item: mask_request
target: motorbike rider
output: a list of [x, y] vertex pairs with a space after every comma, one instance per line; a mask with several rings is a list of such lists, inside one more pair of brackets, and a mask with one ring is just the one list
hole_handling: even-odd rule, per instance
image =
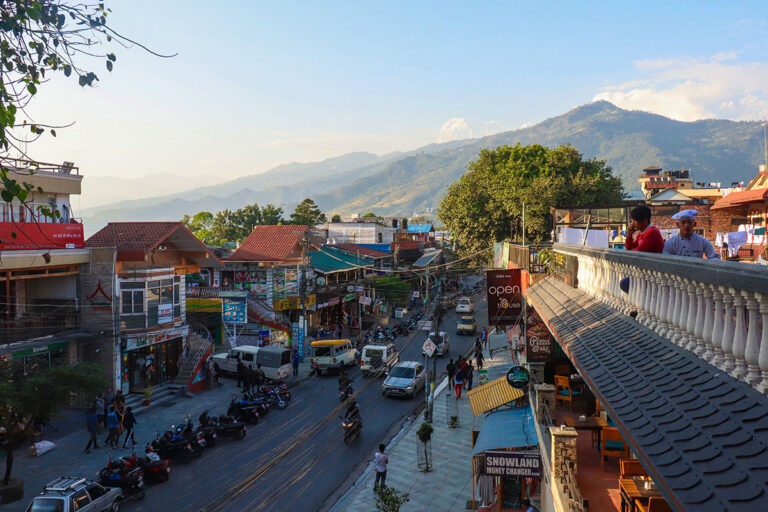
[[359, 406], [355, 400], [351, 400], [353, 401], [347, 409], [345, 416], [345, 420], [346, 420], [358, 423], [362, 426], [360, 411]]

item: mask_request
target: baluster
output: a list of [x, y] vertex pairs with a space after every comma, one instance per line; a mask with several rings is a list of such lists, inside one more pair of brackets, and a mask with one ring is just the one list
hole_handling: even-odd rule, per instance
[[676, 292], [678, 296], [679, 305], [674, 324], [675, 333], [672, 341], [679, 346], [683, 348], [685, 340], [685, 325], [687, 321], [688, 299], [686, 284], [682, 278], [675, 276]]
[[687, 320], [685, 324], [685, 335], [686, 343], [684, 347], [685, 348], [690, 351], [694, 350], [696, 346], [695, 328], [696, 324], [697, 298], [696, 291], [697, 287], [693, 281], [686, 279], [687, 287], [687, 291], [689, 299], [689, 303]]
[[651, 295], [649, 305], [649, 321], [647, 325], [648, 328], [655, 331], [658, 324], [658, 300], [659, 296], [658, 287], [658, 280], [655, 272], [649, 270], [648, 275], [651, 288]]
[[756, 386], [761, 380], [761, 376], [760, 369], [758, 365], [759, 354], [760, 334], [758, 322], [758, 318], [759, 314], [758, 310], [759, 304], [755, 297], [755, 293], [745, 290], [741, 292], [745, 298], [749, 321], [745, 352], [745, 360], [748, 370], [747, 369], [746, 381], [752, 386]]
[[714, 321], [713, 298], [714, 294], [710, 285], [702, 283], [704, 300], [704, 318], [702, 330], [702, 336], [704, 348], [702, 357], [707, 361], [712, 361], [715, 353], [714, 349], [713, 332]]
[[764, 294], [755, 294], [760, 305], [760, 312], [762, 316], [762, 335], [760, 344], [759, 357], [758, 363], [761, 370], [762, 378], [761, 382], [758, 386], [757, 390], [764, 394], [768, 393], [768, 295]]
[[696, 316], [694, 328], [694, 333], [696, 345], [693, 352], [701, 358], [706, 351], [706, 347], [703, 334], [703, 329], [706, 316], [706, 309], [705, 294], [708, 290], [708, 286], [694, 282], [697, 299], [697, 303]]
[[645, 285], [641, 269], [634, 268], [634, 274], [632, 277], [636, 291], [636, 312], [637, 310], [636, 321], [641, 322], [644, 317], [644, 309], [643, 311], [644, 297]]
[[744, 359], [746, 344], [746, 327], [744, 305], [745, 303], [744, 298], [739, 291], [732, 288], [734, 297], [734, 307], [736, 315], [736, 319], [734, 331], [733, 350], [734, 362], [735, 366], [731, 374], [735, 379], [742, 380], [746, 375], [746, 362]]
[[733, 354], [734, 332], [734, 300], [735, 290], [732, 288], [720, 286], [720, 289], [723, 295], [724, 313], [723, 333], [722, 342], [722, 347], [724, 354], [724, 361], [723, 370], [731, 375], [735, 366], [735, 359]]
[[651, 320], [651, 303], [653, 295], [649, 272], [643, 269], [641, 271], [643, 286], [643, 301], [642, 305], [643, 311], [643, 317], [642, 324], [648, 326]]
[[636, 267], [630, 267], [628, 272], [629, 280], [629, 289], [630, 303], [631, 311], [635, 311], [637, 313], [639, 310], [638, 303], [639, 305], [639, 298], [638, 273]]
[[669, 283], [666, 275], [660, 273], [660, 279], [659, 283], [660, 287], [659, 314], [658, 313], [659, 320], [659, 324], [657, 328], [657, 333], [664, 338], [669, 329], [670, 290]]
[[723, 330], [723, 296], [718, 286], [711, 284], [711, 289], [713, 294], [714, 308], [713, 318], [714, 317], [711, 336], [714, 350], [713, 357], [711, 363], [718, 368], [722, 368], [724, 363], [724, 355], [722, 346]]
[[674, 276], [669, 276], [669, 280], [668, 284], [669, 290], [669, 301], [667, 317], [667, 328], [665, 335], [669, 340], [674, 342], [674, 337], [677, 332], [676, 320], [679, 315], [680, 304], [677, 284]]

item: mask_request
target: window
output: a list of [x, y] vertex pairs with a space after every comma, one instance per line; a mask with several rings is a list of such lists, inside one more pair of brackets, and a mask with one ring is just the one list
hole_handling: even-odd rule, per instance
[[90, 503], [90, 498], [85, 490], [81, 490], [72, 496], [71, 501], [71, 506], [72, 510], [76, 511], [81, 509], [86, 506]]
[[87, 486], [87, 490], [92, 500], [96, 500], [107, 493], [106, 489], [100, 485], [96, 484], [91, 484]]
[[64, 512], [64, 499], [58, 498], [35, 498], [26, 512]]
[[241, 359], [242, 361], [253, 362], [253, 354], [251, 353], [242, 353]]
[[122, 305], [121, 314], [142, 314], [144, 311], [144, 290], [122, 290]]

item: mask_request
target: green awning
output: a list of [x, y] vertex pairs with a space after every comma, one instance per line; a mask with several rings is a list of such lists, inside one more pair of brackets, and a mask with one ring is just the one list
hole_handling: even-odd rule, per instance
[[373, 262], [366, 258], [354, 255], [326, 246], [317, 251], [308, 251], [311, 266], [319, 273], [325, 274], [343, 271], [353, 270], [361, 266], [368, 267], [373, 266]]

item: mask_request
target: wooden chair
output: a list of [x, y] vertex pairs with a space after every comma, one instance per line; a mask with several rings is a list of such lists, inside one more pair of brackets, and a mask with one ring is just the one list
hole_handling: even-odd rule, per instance
[[580, 391], [572, 390], [570, 384], [570, 380], [568, 376], [555, 376], [556, 398], [556, 402], [564, 401], [569, 403], [570, 407], [570, 412], [573, 413], [573, 399], [580, 395]]
[[669, 505], [664, 498], [660, 497], [650, 497], [647, 504], [641, 501], [637, 500], [635, 502], [638, 510], [642, 512], [673, 512], [672, 508]]
[[629, 450], [627, 444], [619, 432], [617, 428], [609, 427], [603, 427], [601, 430], [601, 445], [600, 449], [601, 465], [601, 469], [604, 469], [605, 456], [625, 457], [629, 457]]
[[640, 476], [644, 477], [648, 475], [643, 467], [637, 459], [625, 459], [623, 458], [619, 460], [620, 468], [620, 478], [630, 478], [636, 476]]

